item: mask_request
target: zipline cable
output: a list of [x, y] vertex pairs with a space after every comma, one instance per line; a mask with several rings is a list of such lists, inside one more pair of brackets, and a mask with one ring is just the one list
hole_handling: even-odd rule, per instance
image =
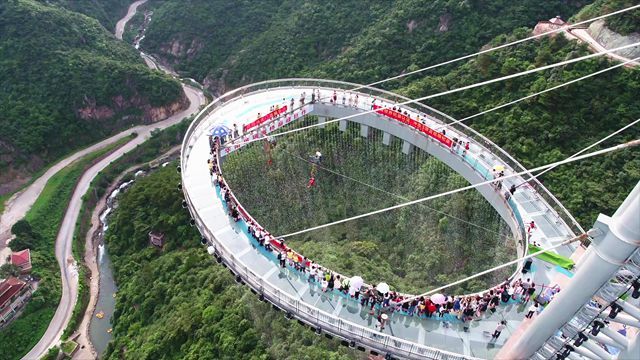
[[449, 123], [434, 127], [434, 130], [438, 130], [449, 127], [476, 117], [513, 105], [517, 103], [540, 95], [552, 91], [575, 83], [594, 76], [610, 71], [636, 61], [640, 61], [640, 57], [629, 60], [581, 77], [569, 81], [544, 90], [526, 96], [518, 99], [495, 107], [475, 114]]
[[364, 88], [373, 86], [390, 81], [422, 72], [460, 61], [508, 47], [525, 42], [563, 31], [585, 24], [629, 11], [640, 8], [640, 4], [639, 4], [616, 11], [572, 24], [548, 31], [522, 39], [505, 44], [490, 48], [471, 54], [466, 55], [440, 63], [398, 75], [354, 88], [349, 91], [355, 91]]
[[[632, 44], [622, 46], [602, 52], [591, 54], [536, 68], [513, 74], [477, 83], [446, 91], [422, 97], [416, 99], [412, 99], [396, 104], [399, 105], [405, 105], [415, 103], [421, 101], [459, 92], [506, 80], [523, 76], [542, 71], [577, 62], [604, 55], [613, 52], [633, 47], [640, 46], [640, 41]], [[344, 117], [310, 125], [273, 134], [235, 143], [233, 145], [242, 145], [262, 140], [268, 137], [277, 137], [325, 125], [336, 122], [353, 118], [378, 111], [377, 109], [371, 109]]]
[[569, 158], [537, 167], [533, 169], [523, 171], [516, 173], [503, 176], [497, 179], [493, 179], [437, 194], [385, 208], [324, 224], [284, 235], [278, 236], [285, 238], [324, 228], [338, 224], [347, 222], [397, 209], [460, 192], [467, 190], [476, 188], [484, 185], [488, 185], [496, 181], [500, 181], [511, 178], [557, 166], [585, 159], [628, 148], [634, 147], [640, 145], [640, 139], [636, 139], [628, 142], [572, 158]]

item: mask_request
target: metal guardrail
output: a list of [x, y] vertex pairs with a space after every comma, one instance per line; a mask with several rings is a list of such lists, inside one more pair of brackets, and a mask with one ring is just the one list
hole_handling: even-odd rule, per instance
[[[258, 92], [280, 87], [311, 87], [329, 89], [339, 89], [347, 91], [358, 88], [358, 92], [374, 96], [383, 96], [390, 100], [410, 101], [411, 99], [388, 91], [347, 82], [331, 80], [292, 78], [290, 79], [270, 80], [244, 86], [228, 92], [216, 99], [200, 112], [187, 130], [182, 148], [183, 160], [188, 158], [190, 147], [187, 141], [203, 120], [211, 113], [225, 104], [226, 102], [248, 93]], [[486, 137], [464, 124], [456, 123], [452, 127], [474, 141], [484, 150], [484, 154], [488, 157], [492, 157], [510, 167], [517, 172], [527, 171], [528, 170], [509, 154]], [[543, 202], [553, 209], [556, 220], [562, 221], [573, 233], [573, 235], [584, 233], [584, 230], [568, 211], [544, 185], [534, 178], [529, 183]], [[416, 111], [426, 114], [443, 125], [449, 125], [457, 120], [442, 112], [420, 103], [404, 105]], [[182, 161], [182, 166], [185, 167], [186, 161]]]
[[196, 226], [209, 243], [214, 246], [215, 252], [232, 272], [258, 293], [263, 295], [268, 301], [281, 309], [296, 315], [300, 320], [313, 327], [317, 328], [341, 338], [358, 343], [380, 352], [387, 352], [411, 359], [438, 359], [455, 360], [470, 359], [470, 357], [422, 345], [373, 330], [345, 320], [309, 305], [272, 285], [245, 265], [221, 242], [217, 240], [213, 234], [205, 225], [198, 213], [192, 210], [192, 203], [187, 190], [183, 188], [190, 213], [195, 221]]
[[[240, 262], [226, 246], [217, 240], [204, 224], [198, 213], [194, 209], [186, 187], [182, 187], [190, 213], [200, 231], [216, 249], [216, 254], [246, 283], [278, 307], [295, 314], [304, 322], [346, 339], [356, 341], [379, 351], [387, 351], [397, 355], [412, 358], [451, 359], [464, 359], [468, 357], [425, 346], [384, 334], [341, 319], [316, 308], [312, 307], [271, 285]], [[187, 171], [187, 161], [191, 152], [193, 136], [202, 122], [212, 113], [230, 101], [249, 93], [256, 93], [279, 87], [297, 88], [295, 87], [350, 90], [361, 86], [355, 84], [337, 81], [310, 79], [285, 79], [266, 81], [249, 85], [231, 91], [216, 99], [198, 114], [187, 130], [181, 150], [181, 171]], [[501, 161], [516, 171], [527, 171], [524, 167], [503, 150], [480, 134], [463, 124], [454, 124], [458, 131], [472, 139], [485, 151], [487, 155]], [[534, 178], [533, 186], [538, 188], [537, 194], [556, 211], [556, 216], [574, 232], [583, 230], [580, 226], [552, 194]], [[409, 106], [414, 110], [426, 114], [445, 125], [456, 120], [449, 116], [420, 103]], [[395, 98], [408, 102], [408, 98], [382, 90], [363, 86], [357, 91], [374, 97], [384, 93], [386, 100]], [[198, 130], [204, 132], [207, 128]], [[495, 155], [502, 154], [501, 158]]]

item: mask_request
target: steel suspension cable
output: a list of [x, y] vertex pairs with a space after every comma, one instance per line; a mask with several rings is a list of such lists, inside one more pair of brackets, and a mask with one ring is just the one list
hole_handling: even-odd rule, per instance
[[[493, 47], [473, 53], [422, 68], [370, 83], [366, 85], [361, 85], [345, 91], [355, 91], [405, 77], [454, 63], [480, 55], [489, 53], [498, 50], [522, 43], [557, 33], [566, 31], [585, 24], [617, 15], [640, 8], [640, 4], [638, 4], [609, 13], [585, 20], [572, 24], [567, 24], [562, 27], [543, 32], [539, 34], [531, 36]], [[331, 97], [329, 96], [322, 98], [325, 99]], [[637, 61], [638, 60], [633, 60], [630, 62]]]
[[513, 105], [520, 102], [540, 95], [575, 83], [600, 74], [619, 68], [636, 61], [640, 61], [640, 57], [636, 57], [636, 58], [626, 61], [590, 74], [586, 75], [552, 87], [518, 99], [495, 107], [475, 114], [449, 123], [434, 127], [434, 130], [438, 130], [452, 126], [466, 121], [473, 118], [478, 117], [497, 110]]
[[[640, 122], [640, 119], [636, 119], [636, 120], [629, 124], [619, 129], [598, 141], [586, 147], [570, 156], [569, 158], [573, 158], [579, 155], [596, 146], [614, 136]], [[556, 167], [551, 167], [546, 169], [535, 175], [532, 175], [529, 179], [518, 185], [518, 187], [534, 179], [551, 170]]]
[[[410, 199], [400, 195], [383, 189], [359, 180], [349, 176], [330, 169], [323, 166], [317, 165], [318, 168], [328, 172], [352, 181], [381, 192], [405, 201], [410, 201]], [[498, 235], [504, 237], [508, 238], [509, 237], [491, 229], [482, 226], [447, 213], [443, 211], [430, 207], [424, 203], [420, 203], [420, 205], [430, 210], [443, 215], [450, 217], [454, 219], [475, 227], [479, 228]], [[287, 153], [291, 156], [299, 159], [310, 164], [314, 164], [312, 162], [302, 157], [292, 153], [286, 150], [281, 150]]]
[[[443, 96], [483, 86], [502, 81], [511, 79], [558, 67], [604, 55], [613, 52], [633, 47], [640, 46], [640, 41], [632, 44], [626, 45], [600, 52], [548, 65], [501, 77], [473, 84], [418, 98], [405, 101], [396, 105], [405, 105], [419, 102], [425, 100]], [[318, 123], [289, 130], [274, 134], [269, 134], [270, 137], [277, 137], [324, 125], [349, 119], [368, 114], [377, 112], [377, 109], [372, 109], [332, 120], [328, 120], [323, 123]], [[250, 143], [264, 139], [266, 136], [235, 143], [239, 145]]]
[[543, 165], [530, 170], [526, 170], [516, 173], [503, 176], [498, 179], [489, 180], [437, 194], [385, 208], [347, 218], [317, 226], [291, 233], [279, 236], [285, 238], [324, 228], [338, 224], [347, 222], [397, 209], [431, 200], [482, 186], [491, 184], [497, 180], [501, 181], [507, 179], [561, 165], [585, 159], [628, 148], [634, 147], [640, 145], [640, 139], [636, 139], [628, 142], [586, 154]]
[[471, 54], [466, 55], [450, 60], [405, 73], [381, 80], [365, 85], [360, 86], [350, 90], [351, 91], [355, 91], [364, 88], [373, 86], [404, 77], [419, 73], [470, 58], [522, 43], [559, 32], [565, 31], [569, 29], [595, 21], [636, 9], [640, 8], [640, 4], [639, 4], [606, 14], [572, 24], [548, 31], [522, 39], [505, 44], [490, 48]]

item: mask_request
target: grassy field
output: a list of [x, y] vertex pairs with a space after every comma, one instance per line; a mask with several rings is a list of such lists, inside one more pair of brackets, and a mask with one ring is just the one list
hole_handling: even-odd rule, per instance
[[99, 159], [120, 147], [132, 138], [126, 137], [100, 150], [89, 154], [66, 167], [54, 175], [47, 183], [41, 194], [24, 218], [39, 236], [38, 241], [31, 250], [33, 270], [32, 274], [39, 279], [38, 289], [22, 315], [0, 333], [0, 353], [3, 359], [19, 359], [35, 345], [45, 331], [57, 307], [61, 294], [61, 284], [59, 267], [55, 257], [55, 240], [70, 199], [77, 182], [86, 169]]

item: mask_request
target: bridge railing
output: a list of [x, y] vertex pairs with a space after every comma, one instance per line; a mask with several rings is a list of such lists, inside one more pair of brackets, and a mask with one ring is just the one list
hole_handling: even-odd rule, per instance
[[184, 192], [189, 210], [200, 232], [215, 249], [215, 253], [237, 277], [248, 285], [256, 292], [263, 295], [265, 299], [279, 308], [294, 315], [300, 320], [314, 328], [320, 329], [337, 337], [352, 341], [380, 352], [387, 352], [411, 359], [434, 359], [459, 360], [471, 358], [462, 355], [422, 345], [373, 330], [340, 318], [317, 308], [308, 305], [288, 293], [283, 292], [254, 272], [240, 261], [226, 245], [218, 240], [208, 228], [197, 212], [193, 210], [193, 203], [185, 187]]
[[[207, 131], [207, 124], [201, 125], [207, 120], [209, 115], [227, 104], [227, 102], [236, 100], [249, 93], [254, 94], [271, 90], [277, 88], [315, 88], [331, 92], [336, 89], [351, 92], [354, 88], [359, 93], [392, 103], [410, 101], [408, 98], [383, 90], [340, 81], [309, 79], [282, 79], [262, 82], [245, 86], [229, 92], [216, 99], [199, 113], [188, 129], [182, 147], [182, 166], [185, 171], [192, 144], [193, 135], [197, 130], [201, 133]], [[457, 132], [472, 140], [481, 150], [480, 156], [486, 164], [494, 164], [500, 162], [515, 172], [527, 171], [523, 166], [507, 153], [488, 139], [466, 125], [458, 123], [450, 126]], [[554, 223], [564, 223], [574, 234], [583, 232], [582, 228], [561, 204], [536, 178], [528, 182], [540, 199], [549, 205], [544, 207], [555, 210], [551, 213], [542, 214]], [[453, 118], [437, 110], [420, 103], [413, 103], [402, 106], [409, 108], [415, 113], [419, 113], [444, 126], [456, 121]], [[524, 231], [523, 221], [516, 208], [510, 201], [508, 205], [513, 211], [513, 216], [520, 227], [520, 231]], [[360, 99], [360, 108], [368, 109], [364, 99]], [[337, 103], [342, 102], [339, 94]]]
[[[186, 139], [189, 139], [191, 135], [208, 116], [227, 102], [245, 94], [264, 91], [279, 87], [300, 88], [316, 87], [326, 89], [337, 89], [348, 91], [355, 89], [359, 92], [376, 97], [383, 97], [390, 101], [405, 102], [412, 99], [387, 91], [346, 82], [330, 80], [292, 78], [288, 79], [270, 80], [244, 86], [228, 92], [216, 99], [198, 114], [195, 120], [188, 129]], [[488, 157], [495, 156], [495, 160], [501, 162], [516, 172], [528, 171], [527, 169], [509, 154], [490, 140], [470, 127], [462, 123], [456, 123], [450, 127], [472, 139], [483, 148], [484, 155]], [[553, 217], [554, 222], [562, 222], [572, 231], [574, 235], [584, 233], [584, 230], [568, 211], [548, 189], [536, 178], [532, 178], [528, 183], [539, 197], [554, 210], [554, 214], [545, 214]], [[421, 103], [411, 103], [404, 106], [427, 115], [431, 118], [444, 125], [454, 123], [455, 119], [444, 113]], [[189, 144], [183, 143], [183, 154], [188, 154]]]

